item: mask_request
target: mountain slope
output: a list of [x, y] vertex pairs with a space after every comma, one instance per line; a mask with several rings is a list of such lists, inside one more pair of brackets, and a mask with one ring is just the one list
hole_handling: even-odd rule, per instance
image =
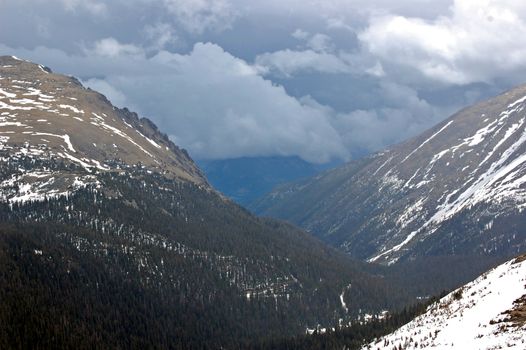
[[306, 327], [349, 321], [364, 313], [396, 308], [412, 300], [406, 291], [367, 271], [369, 267], [329, 248], [309, 235], [284, 223], [255, 217], [213, 190], [188, 155], [174, 145], [150, 122], [127, 111], [114, 108], [103, 96], [83, 87], [73, 79], [52, 73], [39, 65], [9, 57], [1, 57], [0, 62], [0, 133], [2, 139], [0, 154], [0, 295], [3, 301], [0, 311], [0, 347], [18, 347], [89, 348], [94, 344], [100, 347], [163, 348], [238, 348], [245, 341], [257, 338], [303, 333]]
[[526, 218], [522, 213], [526, 200], [524, 183], [526, 178], [526, 133], [525, 128], [526, 86], [520, 86], [501, 95], [460, 111], [434, 128], [413, 139], [362, 160], [355, 161], [307, 180], [279, 187], [250, 207], [257, 213], [285, 219], [297, 224], [326, 241], [343, 249], [354, 257], [369, 261], [390, 264], [423, 256], [442, 255], [488, 255], [504, 257], [515, 255], [526, 248]]
[[428, 307], [427, 312], [412, 321], [394, 332], [371, 343], [363, 349], [419, 349], [423, 348], [444, 349], [496, 349], [500, 348], [515, 349], [524, 349], [526, 341], [526, 256], [521, 256], [497, 267], [468, 284], [454, 291], [437, 302]]
[[0, 124], [2, 131], [0, 140], [2, 149], [10, 148], [10, 156], [32, 155], [41, 159], [46, 158], [60, 159], [74, 163], [87, 170], [96, 169], [103, 171], [118, 171], [121, 165], [141, 165], [170, 177], [178, 178], [205, 185], [207, 181], [185, 151], [178, 148], [147, 119], [139, 119], [135, 113], [113, 107], [103, 95], [83, 87], [75, 78], [54, 74], [47, 68], [9, 56], [0, 57]]

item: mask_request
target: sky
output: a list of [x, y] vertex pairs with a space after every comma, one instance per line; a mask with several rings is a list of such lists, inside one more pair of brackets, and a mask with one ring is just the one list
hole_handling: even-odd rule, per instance
[[177, 144], [187, 149], [194, 158], [207, 159], [265, 156], [298, 156], [309, 162], [345, 161], [379, 150], [413, 136], [443, 120], [459, 109], [526, 81], [526, 1], [516, 0], [200, 0], [0, 0], [0, 55], [13, 55], [49, 66], [53, 71], [76, 76], [87, 86], [104, 94], [117, 106], [126, 107], [152, 120]]

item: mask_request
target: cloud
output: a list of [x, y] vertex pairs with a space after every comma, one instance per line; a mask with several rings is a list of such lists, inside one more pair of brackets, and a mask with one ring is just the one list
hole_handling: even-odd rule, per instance
[[122, 44], [114, 38], [110, 37], [111, 38], [106, 38], [96, 41], [93, 48], [90, 52], [96, 55], [111, 58], [127, 55], [135, 56], [136, 55], [144, 55], [143, 49], [134, 45], [130, 44]]
[[333, 51], [334, 47], [331, 37], [325, 34], [321, 33], [317, 33], [312, 35], [308, 32], [301, 29], [296, 29], [291, 35], [294, 39], [300, 40], [304, 42], [306, 47], [313, 50], [317, 52], [324, 52]]
[[298, 28], [290, 35], [296, 39], [300, 40], [304, 40], [308, 38], [310, 35], [309, 33], [305, 31]]
[[375, 94], [381, 96], [382, 105], [372, 109], [358, 109], [348, 113], [336, 113], [334, 126], [340, 131], [348, 149], [371, 152], [380, 150], [387, 145], [396, 143], [415, 135], [441, 120], [444, 115], [450, 115], [458, 106], [439, 107], [434, 106], [418, 96], [418, 92], [411, 88], [391, 82], [383, 82]]
[[256, 65], [260, 67], [263, 72], [286, 76], [287, 77], [301, 72], [312, 71], [327, 73], [349, 73], [352, 69], [347, 63], [337, 56], [329, 53], [317, 52], [311, 49], [300, 51], [287, 49], [271, 53], [267, 53], [257, 56], [255, 61]]
[[132, 107], [124, 94], [104, 80], [93, 78], [85, 81], [82, 81], [83, 85], [92, 89], [106, 96], [112, 103], [114, 105], [120, 108], [127, 107], [129, 108]]
[[357, 76], [369, 75], [374, 77], [381, 78], [386, 75], [382, 64], [379, 59], [367, 52], [354, 53], [346, 51], [334, 51], [331, 38], [323, 34], [317, 34], [313, 35], [308, 35], [303, 38], [307, 47], [293, 50], [287, 49], [265, 53], [256, 56], [254, 62], [262, 74], [289, 78], [307, 73], [342, 74]]
[[397, 67], [410, 67], [415, 69], [426, 78], [448, 84], [467, 84], [475, 82], [488, 82], [505, 76], [512, 78], [518, 72], [526, 72], [526, 3], [510, 0], [456, 0], [451, 8], [451, 15], [441, 16], [433, 20], [425, 20], [420, 18], [389, 15], [373, 18], [368, 28], [359, 34], [359, 38], [366, 49], [384, 63], [392, 67], [391, 72]]
[[363, 150], [374, 151], [413, 135], [443, 119], [456, 109], [508, 88], [526, 77], [526, 4], [515, 0], [398, 0], [311, 0], [270, 0], [263, 2], [240, 0], [18, 0], [1, 3], [0, 20], [8, 30], [0, 31], [0, 52], [27, 58], [49, 66], [57, 71], [78, 76], [89, 86], [102, 92], [119, 106], [127, 106], [152, 119], [181, 145], [197, 157], [218, 158], [259, 155], [297, 155], [311, 161], [322, 161], [337, 157], [345, 159]]
[[325, 52], [332, 51], [334, 47], [331, 38], [327, 35], [319, 33], [318, 33], [314, 35], [308, 40], [307, 45], [309, 47], [313, 50], [317, 52]]
[[314, 21], [312, 20], [322, 21], [335, 27], [355, 29], [372, 16], [391, 14], [403, 16], [414, 16], [429, 19], [435, 18], [439, 15], [444, 15], [448, 13], [453, 0], [373, 0], [311, 0], [307, 1], [301, 0], [277, 0], [255, 1], [246, 6], [247, 0], [230, 0], [239, 8], [243, 9], [246, 14], [250, 15], [255, 14], [259, 15], [263, 14], [278, 17], [283, 14], [290, 20], [296, 17], [301, 19], [297, 22]]
[[229, 28], [238, 15], [234, 7], [230, 1], [226, 0], [162, 0], [165, 7], [175, 18], [175, 22], [181, 24], [184, 29], [192, 33], [201, 34], [208, 30], [216, 30], [220, 31]]
[[[218, 45], [198, 43], [188, 55], [181, 55], [163, 52], [152, 58], [152, 61], [169, 66], [175, 73], [155, 82], [155, 86], [148, 87], [163, 95], [161, 100], [152, 101], [156, 106], [148, 109], [163, 115], [162, 125], [168, 125], [167, 130], [182, 145], [189, 148], [194, 155], [201, 158], [225, 158], [245, 156], [278, 155], [297, 155], [312, 162], [324, 162], [336, 157], [345, 159], [348, 155], [338, 132], [332, 126], [330, 116], [288, 95], [282, 87], [262, 78], [254, 67], [226, 52]], [[173, 107], [158, 105], [163, 101], [171, 101]], [[177, 110], [177, 117], [165, 110]], [[179, 125], [184, 125], [184, 131], [180, 130]]]
[[354, 31], [353, 27], [345, 22], [342, 18], [336, 17], [331, 17], [327, 19], [327, 28], [330, 29], [342, 29], [347, 31], [352, 32]]
[[[189, 54], [180, 54], [162, 51], [151, 57], [142, 54], [135, 46], [121, 43], [111, 37], [98, 42], [91, 51], [85, 51], [83, 55], [69, 55], [61, 51], [38, 48], [34, 50], [14, 49], [0, 46], [0, 52], [14, 54], [48, 65], [57, 70], [50, 62], [59, 62], [70, 73], [81, 76], [87, 85], [100, 91], [121, 107], [132, 100], [142, 115], [152, 119], [181, 146], [187, 148], [195, 158], [228, 158], [246, 156], [297, 155], [311, 162], [325, 162], [335, 158], [347, 159], [349, 154], [339, 133], [332, 124], [333, 115], [289, 95], [283, 87], [263, 78], [255, 67], [223, 50], [220, 46], [209, 43], [197, 43]], [[97, 78], [84, 77], [97, 71]]]
[[106, 15], [108, 11], [108, 7], [105, 3], [94, 0], [60, 0], [64, 6], [67, 11], [74, 12], [81, 10], [87, 11], [90, 14], [99, 16], [102, 15]]
[[178, 44], [181, 39], [177, 35], [175, 30], [172, 25], [162, 22], [152, 24], [147, 24], [144, 28], [144, 34], [147, 39], [151, 42], [150, 47], [155, 50], [159, 50], [164, 49], [168, 46]]
[[279, 76], [290, 77], [295, 74], [307, 72], [319, 72], [335, 74], [338, 73], [349, 73], [353, 70], [351, 64], [337, 54], [333, 52], [334, 46], [331, 37], [321, 33], [311, 34], [305, 30], [297, 29], [291, 34], [295, 39], [303, 41], [303, 48], [296, 50], [287, 49], [261, 54], [255, 58], [255, 63], [262, 73], [267, 74], [273, 74]]

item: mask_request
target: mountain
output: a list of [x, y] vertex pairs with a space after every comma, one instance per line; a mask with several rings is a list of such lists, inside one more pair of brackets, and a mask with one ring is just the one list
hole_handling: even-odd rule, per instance
[[432, 256], [478, 256], [480, 261], [497, 257], [501, 260], [519, 253], [526, 248], [526, 217], [523, 213], [526, 203], [526, 131], [525, 126], [526, 86], [519, 86], [496, 97], [462, 110], [433, 128], [416, 137], [376, 154], [323, 173], [312, 178], [279, 187], [249, 207], [256, 213], [287, 220], [300, 226], [329, 243], [360, 259], [389, 265], [399, 262], [409, 262]]
[[104, 96], [84, 87], [74, 78], [52, 73], [49, 68], [12, 57], [0, 57], [0, 301], [0, 348], [171, 348], [175, 349], [208, 348], [243, 348], [243, 342], [255, 339], [305, 333], [305, 328], [347, 322], [363, 314], [395, 309], [415, 299], [412, 295], [367, 264], [353, 260], [302, 231], [282, 222], [258, 218], [221, 195], [212, 187], [186, 152], [176, 146], [148, 120], [126, 110], [113, 107]]
[[[9, 57], [1, 57], [0, 66], [2, 74], [0, 96], [0, 125], [2, 129], [1, 141], [3, 150], [9, 149], [11, 157], [29, 156], [70, 162], [86, 170], [119, 171], [127, 165], [141, 165], [171, 178], [184, 179], [199, 185], [207, 185], [204, 177], [185, 151], [178, 148], [149, 120], [145, 118], [139, 119], [135, 113], [113, 107], [103, 95], [82, 87], [76, 78], [53, 74], [48, 68]], [[33, 191], [27, 199], [47, 191], [48, 186]], [[73, 178], [61, 179], [70, 185], [74, 183]], [[39, 174], [38, 179], [47, 179], [49, 174]], [[31, 176], [26, 174], [22, 180]], [[24, 188], [28, 194], [29, 189]]]
[[362, 349], [420, 349], [424, 348], [443, 349], [524, 349], [526, 341], [526, 255], [507, 262], [484, 274], [472, 282], [454, 291], [428, 307], [426, 312], [389, 335], [382, 337], [367, 345]]
[[321, 165], [309, 163], [298, 157], [277, 157], [247, 157], [218, 160], [197, 160], [199, 165], [212, 185], [217, 189], [233, 200], [242, 205], [247, 205], [270, 191], [277, 185], [312, 176], [324, 170], [328, 169], [331, 165], [325, 164]]

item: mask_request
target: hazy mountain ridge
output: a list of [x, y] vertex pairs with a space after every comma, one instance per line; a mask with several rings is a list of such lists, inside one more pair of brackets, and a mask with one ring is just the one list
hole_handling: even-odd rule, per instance
[[525, 247], [523, 206], [526, 201], [524, 189], [526, 138], [524, 128], [525, 116], [526, 86], [520, 86], [499, 96], [463, 110], [420, 136], [372, 156], [326, 172], [311, 179], [278, 188], [250, 207], [258, 213], [289, 220], [305, 228], [324, 240], [340, 247], [355, 257], [376, 262], [393, 263], [399, 260], [425, 255], [479, 254], [484, 255], [511, 256], [521, 252]]

